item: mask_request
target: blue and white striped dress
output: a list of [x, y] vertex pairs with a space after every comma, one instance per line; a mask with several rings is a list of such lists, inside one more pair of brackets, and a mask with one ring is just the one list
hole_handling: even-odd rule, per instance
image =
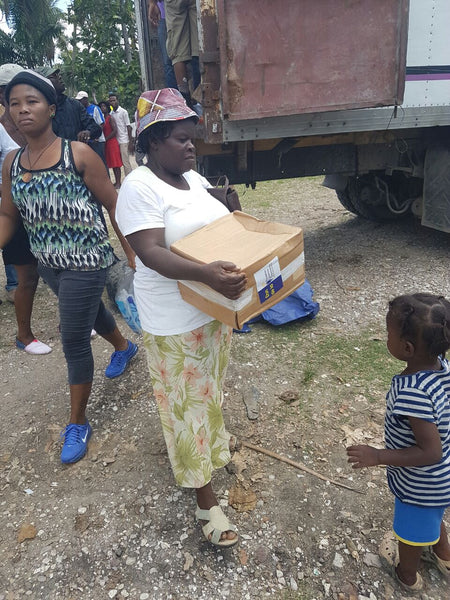
[[442, 446], [442, 458], [440, 462], [429, 466], [411, 467], [387, 467], [388, 484], [393, 494], [403, 502], [423, 506], [450, 506], [450, 365], [446, 359], [440, 359], [442, 369], [438, 371], [423, 371], [410, 375], [398, 375], [393, 378], [387, 397], [387, 407], [385, 421], [385, 431], [386, 449], [402, 449], [416, 444], [415, 438], [409, 423], [408, 417], [415, 417], [435, 424], [438, 429]]

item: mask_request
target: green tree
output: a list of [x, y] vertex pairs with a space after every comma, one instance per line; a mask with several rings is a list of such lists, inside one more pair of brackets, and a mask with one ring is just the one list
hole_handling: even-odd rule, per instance
[[66, 85], [70, 84], [72, 93], [80, 89], [86, 90], [97, 101], [107, 96], [110, 91], [117, 93], [121, 103], [130, 111], [134, 110], [140, 87], [140, 70], [136, 42], [136, 31], [134, 13], [134, 4], [132, 0], [73, 0], [69, 6], [67, 19], [72, 28], [71, 36], [67, 38], [61, 48], [61, 55], [65, 76]]
[[62, 32], [62, 21], [63, 13], [56, 6], [56, 0], [0, 0], [0, 12], [4, 15], [7, 25], [11, 29], [11, 33], [1, 32], [0, 37], [0, 62], [14, 62], [30, 68], [46, 63], [50, 63], [54, 60], [55, 52], [55, 43]]

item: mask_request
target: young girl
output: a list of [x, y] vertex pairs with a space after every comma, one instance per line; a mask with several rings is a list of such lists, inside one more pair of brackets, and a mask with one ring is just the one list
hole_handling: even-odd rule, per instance
[[347, 447], [348, 460], [354, 468], [387, 465], [388, 484], [395, 497], [393, 530], [398, 542], [398, 555], [385, 547], [381, 554], [391, 555], [396, 577], [403, 588], [412, 591], [423, 589], [423, 581], [418, 571], [422, 550], [426, 547], [423, 559], [433, 563], [446, 577], [450, 572], [450, 547], [443, 519], [445, 508], [450, 505], [450, 364], [443, 356], [450, 347], [450, 304], [445, 298], [423, 293], [396, 297], [390, 303], [386, 319], [388, 336], [387, 347], [392, 356], [407, 363], [404, 371], [393, 378], [387, 397], [385, 424], [386, 450], [363, 445]]
[[71, 406], [69, 423], [65, 429], [61, 459], [63, 463], [77, 462], [85, 455], [91, 431], [85, 413], [92, 386], [94, 367], [90, 338], [93, 328], [115, 348], [105, 373], [111, 379], [122, 374], [137, 351], [137, 346], [122, 336], [111, 313], [107, 311], [101, 299], [108, 267], [115, 262], [102, 212], [102, 205], [108, 211], [111, 223], [121, 240], [130, 264], [134, 264], [134, 253], [118, 229], [114, 216], [117, 194], [108, 177], [100, 157], [85, 144], [59, 138], [53, 133], [52, 122], [56, 108], [56, 91], [49, 80], [30, 70], [24, 70], [16, 75], [6, 88], [5, 93], [12, 119], [26, 139], [26, 147], [8, 154], [3, 165], [2, 201], [0, 211], [0, 248], [12, 238], [20, 216], [30, 239], [31, 250], [38, 261], [41, 275], [58, 297], [61, 337], [68, 370]]

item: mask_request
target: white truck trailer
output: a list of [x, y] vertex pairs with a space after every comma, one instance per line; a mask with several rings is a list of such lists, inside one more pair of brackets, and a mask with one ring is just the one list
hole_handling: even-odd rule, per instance
[[[199, 168], [208, 178], [227, 173], [231, 182], [252, 185], [264, 180], [325, 174], [325, 184], [335, 189], [341, 203], [354, 214], [373, 220], [397, 219], [413, 212], [428, 227], [450, 232], [450, 56], [448, 37], [450, 29], [450, 0], [299, 0], [197, 0], [202, 84], [197, 92], [204, 109], [203, 133], [198, 145]], [[143, 49], [141, 56], [144, 83], [151, 88], [151, 59], [144, 43], [149, 37], [146, 0], [136, 0], [138, 27]]]

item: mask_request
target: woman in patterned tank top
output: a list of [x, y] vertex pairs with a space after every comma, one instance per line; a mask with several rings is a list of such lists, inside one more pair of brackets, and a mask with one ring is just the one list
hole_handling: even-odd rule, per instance
[[56, 91], [49, 80], [30, 70], [25, 70], [15, 76], [5, 90], [5, 96], [10, 108], [11, 117], [27, 141], [26, 147], [9, 153], [4, 162], [2, 200], [0, 211], [0, 247], [4, 246], [12, 236], [21, 217], [29, 238], [31, 250], [38, 261], [41, 276], [58, 296], [61, 338], [68, 369], [71, 405], [69, 422], [62, 435], [64, 442], [61, 454], [62, 463], [78, 462], [85, 454], [92, 429], [84, 415], [92, 387], [94, 368], [90, 337], [93, 328], [115, 348], [105, 374], [109, 378], [121, 375], [137, 351], [137, 346], [122, 336], [111, 313], [106, 309], [101, 299], [108, 267], [115, 261], [101, 207], [108, 212], [111, 223], [121, 242], [130, 266], [134, 267], [134, 253], [119, 231], [114, 217], [117, 194], [107, 175], [101, 160], [86, 144], [61, 139], [52, 132], [52, 121], [56, 108]]

